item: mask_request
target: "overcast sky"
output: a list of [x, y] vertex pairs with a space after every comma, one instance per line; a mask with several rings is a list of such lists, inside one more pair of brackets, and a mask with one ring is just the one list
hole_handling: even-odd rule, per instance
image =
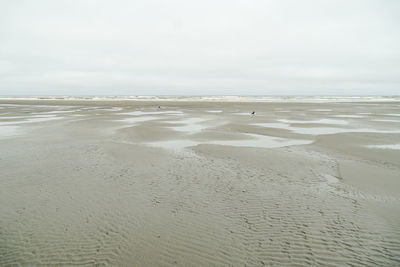
[[361, 95], [400, 95], [400, 0], [394, 0], [313, 0], [240, 1], [228, 0], [177, 1], [162, 0], [110, 1], [58, 0], [40, 1], [0, 0], [0, 95]]

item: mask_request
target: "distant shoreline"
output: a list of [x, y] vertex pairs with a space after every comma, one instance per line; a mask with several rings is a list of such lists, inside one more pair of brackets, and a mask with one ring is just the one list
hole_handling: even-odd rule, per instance
[[15, 101], [145, 101], [186, 102], [191, 102], [195, 101], [206, 102], [273, 102], [283, 102], [306, 103], [321, 103], [328, 102], [326, 103], [339, 102], [400, 102], [400, 96], [0, 96], [0, 102]]

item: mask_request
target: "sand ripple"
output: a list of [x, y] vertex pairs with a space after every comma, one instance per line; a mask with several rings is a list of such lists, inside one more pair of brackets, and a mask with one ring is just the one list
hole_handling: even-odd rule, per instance
[[0, 266], [26, 265], [73, 266], [111, 265], [116, 266], [297, 266], [400, 266], [400, 224], [379, 215], [380, 209], [397, 211], [400, 203], [399, 197], [368, 193], [344, 183], [341, 177], [337, 159], [333, 152], [314, 152], [308, 147], [259, 148], [226, 146], [204, 143], [190, 149], [191, 153], [175, 152], [134, 142], [122, 142], [119, 136], [102, 134], [95, 129], [104, 129], [107, 121], [113, 127], [120, 125], [109, 118], [78, 121], [60, 120], [52, 126], [51, 122], [29, 134], [27, 139], [10, 139], [0, 144]]

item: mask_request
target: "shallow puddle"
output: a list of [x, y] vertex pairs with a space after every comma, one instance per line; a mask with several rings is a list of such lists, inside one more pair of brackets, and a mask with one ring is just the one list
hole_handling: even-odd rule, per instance
[[22, 124], [31, 123], [42, 122], [60, 119], [64, 117], [58, 117], [54, 115], [47, 115], [43, 114], [45, 115], [35, 115], [27, 117], [23, 116], [19, 117], [14, 117], [17, 119], [21, 119], [23, 120], [13, 121], [2, 121], [0, 122], [0, 126], [5, 125], [9, 125]]
[[179, 115], [184, 113], [180, 111], [132, 111], [134, 112], [129, 112], [119, 113], [119, 115], [130, 115], [134, 116], [151, 115], [157, 115], [168, 114]]
[[367, 128], [358, 128], [354, 129], [348, 128], [326, 127], [295, 127], [288, 124], [282, 123], [255, 123], [251, 125], [253, 125], [265, 127], [270, 128], [275, 128], [289, 130], [295, 133], [302, 134], [318, 135], [329, 134], [345, 133], [352, 132], [358, 132], [379, 133], [400, 133], [400, 130], [383, 130]]
[[331, 109], [312, 109], [309, 111], [323, 112], [329, 112], [333, 110]]
[[300, 145], [309, 144], [313, 141], [307, 140], [291, 139], [254, 134], [245, 134], [253, 139], [235, 140], [229, 140], [213, 141], [209, 143], [213, 144], [222, 145], [235, 146], [254, 147], [275, 148], [296, 145]]
[[5, 125], [7, 126], [1, 126], [0, 129], [0, 139], [11, 137], [17, 135], [17, 128], [18, 130], [19, 126], [11, 126]]
[[363, 118], [366, 116], [358, 115], [335, 115], [332, 117], [345, 118]]
[[151, 116], [142, 116], [138, 117], [133, 117], [122, 119], [117, 120], [115, 121], [128, 123], [130, 124], [134, 124], [140, 122], [150, 121], [154, 120], [161, 119], [161, 117]]
[[169, 128], [176, 131], [185, 132], [189, 134], [191, 134], [199, 132], [205, 129], [209, 128], [209, 126], [202, 124], [205, 122], [209, 120], [210, 119], [196, 118], [187, 118], [182, 120], [176, 121], [165, 121], [168, 123], [174, 123], [181, 124], [183, 125], [173, 126], [166, 126]]
[[285, 119], [281, 119], [278, 121], [291, 124], [292, 123], [309, 123], [326, 124], [344, 125], [350, 124], [349, 123], [349, 122], [345, 120], [328, 119], [310, 120], [293, 120]]
[[384, 145], [369, 145], [366, 147], [370, 148], [385, 149], [389, 149], [400, 150], [400, 144], [388, 144]]
[[166, 149], [181, 150], [187, 147], [194, 146], [201, 144], [208, 144], [230, 146], [248, 147], [269, 148], [275, 148], [296, 145], [303, 145], [312, 143], [312, 141], [308, 140], [289, 139], [285, 138], [274, 137], [255, 134], [243, 134], [250, 139], [230, 140], [214, 140], [206, 141], [182, 140], [172, 140], [152, 142], [147, 143], [147, 145], [165, 148]]

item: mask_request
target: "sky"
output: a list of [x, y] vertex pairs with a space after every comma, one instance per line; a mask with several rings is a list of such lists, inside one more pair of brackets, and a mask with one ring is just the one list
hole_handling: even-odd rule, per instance
[[134, 1], [70, 0], [29, 0], [0, 0], [0, 95], [400, 95], [400, 1], [396, 0], [253, 0], [204, 0], [200, 1], [184, 0], [138, 0]]

